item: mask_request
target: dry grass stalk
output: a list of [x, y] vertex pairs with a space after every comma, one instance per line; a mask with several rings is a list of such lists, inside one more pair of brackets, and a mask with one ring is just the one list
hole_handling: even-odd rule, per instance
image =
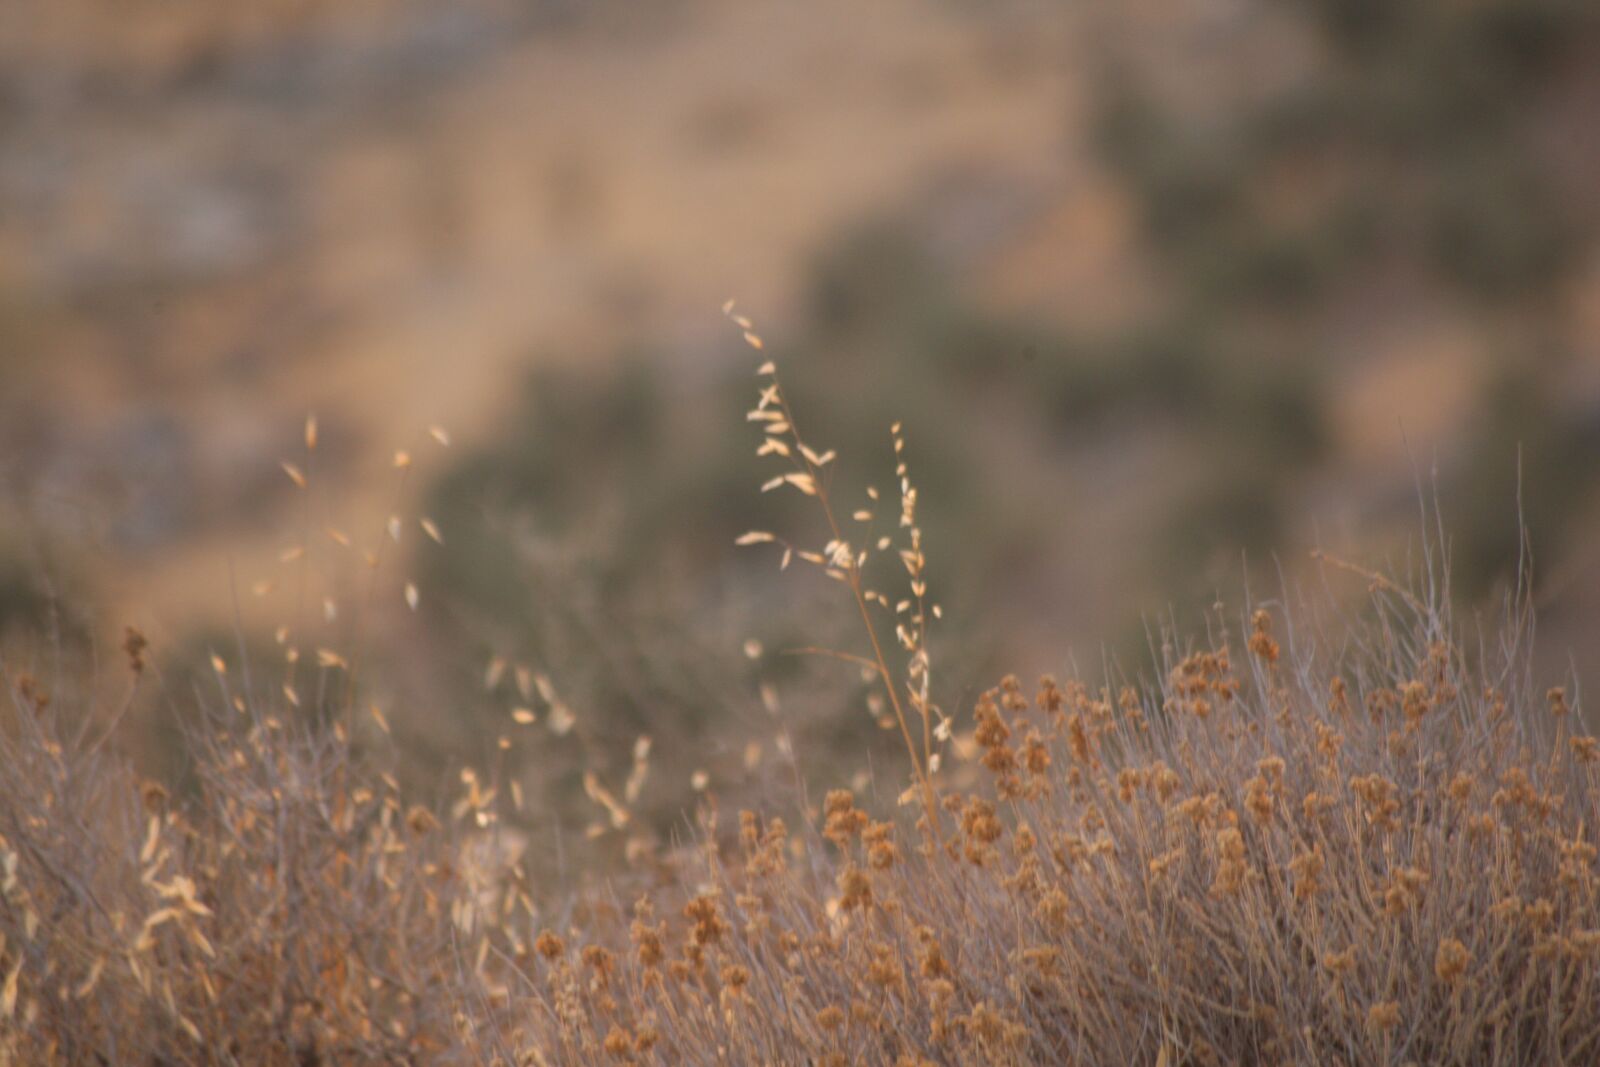
[[[757, 456], [775, 455], [791, 469], [763, 483], [762, 492], [789, 486], [817, 501], [831, 537], [820, 553], [803, 549], [772, 533], [754, 530], [737, 539], [742, 546], [776, 542], [784, 547], [780, 566], [786, 568], [795, 556], [822, 569], [827, 576], [846, 585], [859, 612], [871, 651], [871, 658], [815, 649], [864, 666], [880, 681], [905, 745], [923, 802], [927, 833], [942, 842], [934, 774], [939, 760], [934, 750], [934, 708], [929, 699], [931, 668], [926, 642], [929, 615], [921, 529], [916, 520], [917, 492], [910, 482], [903, 454], [905, 445], [899, 422], [891, 430], [901, 496], [897, 530], [905, 532], [906, 541], [897, 547], [893, 536], [870, 539], [878, 497], [876, 489], [868, 489], [869, 506], [855, 512], [852, 519], [869, 527], [859, 548], [844, 532], [830, 492], [829, 466], [838, 458], [832, 450], [817, 452], [801, 435], [794, 412], [778, 378], [776, 366], [770, 359], [759, 367], [758, 401], [746, 418], [760, 426], [763, 434]], [[892, 607], [887, 597], [866, 585], [865, 568], [872, 555], [894, 548], [904, 568], [911, 597]], [[897, 639], [907, 656], [904, 685], [889, 664], [885, 641], [873, 616], [874, 605], [892, 615]], [[731, 301], [723, 311], [743, 331], [746, 342], [759, 351], [765, 346], [746, 317], [734, 313]], [[921, 747], [914, 738], [907, 704], [920, 718]]]

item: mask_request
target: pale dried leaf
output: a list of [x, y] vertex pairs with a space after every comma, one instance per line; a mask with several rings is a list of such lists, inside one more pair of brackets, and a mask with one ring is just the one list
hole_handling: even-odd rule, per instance
[[103, 972], [104, 966], [104, 959], [96, 958], [92, 964], [86, 976], [74, 990], [74, 998], [81, 1000], [89, 996], [97, 985]]
[[582, 779], [586, 794], [594, 801], [606, 809], [612, 827], [620, 829], [628, 823], [630, 816], [626, 809], [599, 781], [597, 776], [591, 771], [585, 771]]
[[159, 842], [160, 828], [160, 822], [159, 817], [152, 815], [149, 820], [146, 839], [140, 853], [140, 865], [148, 864], [155, 853]]
[[548, 722], [549, 729], [557, 736], [564, 736], [571, 731], [576, 722], [576, 717], [564, 703], [557, 701], [552, 704]]
[[783, 479], [805, 494], [813, 496], [818, 495], [815, 482], [811, 475], [801, 472], [793, 472], [783, 476]]
[[8, 974], [0, 991], [0, 1018], [10, 1018], [15, 1010], [18, 993], [19, 976], [25, 959], [20, 955]]

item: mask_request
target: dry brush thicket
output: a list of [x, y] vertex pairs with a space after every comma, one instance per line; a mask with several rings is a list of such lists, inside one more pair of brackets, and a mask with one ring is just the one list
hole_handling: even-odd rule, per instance
[[1600, 942], [1595, 894], [1596, 741], [1571, 731], [1572, 711], [1560, 689], [1536, 697], [1521, 677], [1470, 671], [1436, 615], [1404, 602], [1366, 633], [1373, 642], [1284, 652], [1261, 611], [1242, 640], [1172, 658], [1160, 694], [1114, 693], [1044, 679], [1031, 700], [1014, 678], [982, 697], [956, 749], [980, 769], [968, 789], [945, 788], [939, 803], [943, 839], [872, 817], [846, 792], [829, 793], [816, 828], [741, 813], [736, 847], [707, 846], [703, 867], [680, 886], [686, 905], [642, 901], [624, 939], [622, 919], [546, 938], [528, 983], [545, 1010], [534, 1014], [536, 1061], [943, 1064], [1042, 1063], [1589, 1063], [1600, 1053], [1600, 1015], [1594, 1011]]
[[[199, 786], [180, 796], [138, 778], [107, 742], [102, 721], [10, 673], [11, 712], [0, 735], [0, 1056], [5, 1063], [888, 1064], [1580, 1064], [1600, 1061], [1600, 926], [1593, 831], [1600, 818], [1600, 751], [1565, 690], [1538, 687], [1526, 672], [1529, 621], [1515, 610], [1495, 636], [1470, 642], [1457, 630], [1432, 558], [1417, 595], [1370, 574], [1370, 608], [1313, 621], [1279, 605], [1227, 626], [1220, 611], [1202, 641], [1163, 640], [1159, 678], [1147, 687], [1006, 679], [958, 716], [932, 705], [915, 494], [902, 470], [888, 536], [850, 535], [827, 495], [829, 455], [805, 447], [770, 376], [755, 413], [766, 452], [795, 465], [771, 484], [820, 497], [833, 537], [812, 562], [848, 588], [870, 636], [867, 656], [837, 654], [878, 681], [912, 772], [881, 805], [835, 790], [816, 808], [786, 813], [719, 812], [714, 789], [701, 799], [696, 839], [599, 888], [540, 906], [538, 858], [498, 858], [499, 797], [470, 773], [454, 810], [437, 813], [404, 800], [394, 779], [354, 756], [345, 730], [272, 717], [219, 670], [220, 699], [193, 741]], [[895, 600], [870, 584], [871, 550], [902, 566], [911, 595]], [[137, 637], [126, 649], [135, 678], [146, 668]]]

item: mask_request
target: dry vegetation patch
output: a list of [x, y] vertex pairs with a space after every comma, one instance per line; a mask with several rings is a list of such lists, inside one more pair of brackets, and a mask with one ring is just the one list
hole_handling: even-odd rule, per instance
[[1537, 694], [1515, 675], [1469, 669], [1436, 616], [1396, 598], [1372, 645], [1354, 653], [1363, 630], [1288, 655], [1259, 611], [1243, 641], [1173, 658], [1159, 692], [1112, 691], [1044, 678], [1031, 700], [1015, 677], [983, 696], [959, 745], [983, 771], [970, 789], [943, 789], [939, 818], [945, 837], [874, 819], [845, 791], [828, 794], [820, 825], [790, 832], [781, 821], [742, 813], [736, 847], [707, 846], [699, 884], [674, 924], [655, 919], [659, 905], [642, 899], [629, 946], [612, 926], [589, 930], [615, 966], [600, 976], [567, 951], [546, 956], [526, 976], [528, 991], [549, 1010], [533, 1014], [537, 1061], [582, 1063], [602, 1050], [620, 1062], [863, 1063], [1581, 1063], [1596, 1054], [1600, 1022], [1592, 1011], [1600, 933], [1595, 893], [1596, 742], [1574, 733], [1565, 693]]
[[[899, 427], [893, 434], [898, 494], [870, 493], [848, 520], [829, 483], [834, 455], [807, 445], [768, 363], [754, 410], [762, 454], [787, 465], [766, 485], [815, 499], [832, 537], [819, 553], [762, 530], [739, 539], [810, 564], [845, 588], [864, 625], [868, 655], [831, 652], [881, 689], [880, 718], [904, 745], [905, 777], [883, 772], [895, 805], [836, 790], [791, 812], [722, 812], [713, 788], [700, 796], [695, 841], [667, 853], [639, 852], [633, 872], [555, 901], [540, 895], [541, 869], [506, 846], [511, 812], [493, 777], [462, 772], [463, 796], [446, 812], [410, 803], [394, 778], [353, 749], [346, 714], [278, 716], [215, 658], [208, 713], [191, 735], [195, 786], [143, 782], [114, 750], [105, 716], [12, 672], [0, 747], [0, 1063], [894, 1064], [1579, 1063], [1600, 1059], [1600, 926], [1592, 829], [1600, 819], [1600, 750], [1566, 689], [1537, 687], [1527, 670], [1531, 621], [1517, 604], [1494, 635], [1470, 643], [1456, 629], [1439, 558], [1426, 554], [1419, 591], [1330, 559], [1369, 582], [1370, 605], [1313, 618], [1275, 603], [1231, 623], [1219, 608], [1203, 640], [1163, 639], [1158, 680], [1143, 687], [1008, 677], [960, 716], [932, 704], [923, 545]], [[585, 787], [623, 825], [634, 787], [620, 801], [590, 775]], [[145, 642], [131, 632], [124, 649], [135, 686], [147, 671]], [[881, 593], [879, 559], [908, 587], [905, 597]]]
[[701, 839], [653, 875], [540, 913], [521, 865], [492, 870], [471, 802], [441, 815], [403, 802], [391, 780], [352, 757], [341, 728], [313, 732], [235, 710], [196, 737], [200, 787], [182, 800], [135, 775], [29, 679], [10, 678], [13, 708], [0, 742], [4, 1050], [10, 1062], [317, 1063], [1409, 1063], [1587, 1062], [1600, 1048], [1600, 1019], [1592, 1012], [1600, 954], [1594, 844], [1600, 752], [1561, 689], [1540, 693], [1514, 667], [1473, 666], [1433, 609], [1380, 588], [1378, 618], [1290, 636], [1263, 610], [1242, 633], [1170, 658], [1160, 687], [1116, 691], [1044, 678], [1031, 696], [1014, 677], [984, 695], [954, 733], [931, 818], [918, 785], [897, 817], [831, 791], [814, 818], [741, 813], [731, 826], [709, 797], [700, 810]]

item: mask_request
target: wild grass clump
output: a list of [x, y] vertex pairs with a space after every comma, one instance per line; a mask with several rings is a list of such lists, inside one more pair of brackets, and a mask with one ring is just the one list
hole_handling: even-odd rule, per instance
[[[1155, 679], [1141, 686], [1044, 677], [1032, 688], [1009, 676], [959, 716], [934, 705], [924, 550], [900, 430], [893, 434], [898, 492], [847, 512], [829, 479], [835, 456], [807, 445], [769, 363], [754, 411], [762, 454], [787, 465], [766, 485], [816, 499], [830, 539], [819, 551], [760, 530], [739, 539], [813, 565], [844, 588], [865, 629], [862, 653], [826, 651], [871, 682], [881, 722], [902, 741], [905, 773], [883, 771], [885, 803], [839, 789], [788, 812], [720, 811], [714, 786], [702, 795], [690, 844], [639, 854], [634, 872], [540, 909], [536, 859], [515, 853], [506, 799], [468, 770], [450, 812], [408, 804], [394, 779], [353, 752], [342, 719], [279, 718], [215, 664], [219, 696], [191, 737], [199, 787], [181, 796], [139, 778], [108, 744], [102, 720], [51, 700], [34, 679], [7, 674], [12, 706], [0, 742], [0, 1063], [895, 1064], [1582, 1064], [1600, 1059], [1600, 927], [1593, 828], [1600, 819], [1600, 741], [1582, 730], [1574, 697], [1527, 677], [1529, 618], [1515, 609], [1495, 637], [1469, 642], [1455, 626], [1439, 559], [1426, 557], [1419, 592], [1333, 559], [1369, 584], [1370, 606], [1310, 618], [1301, 604], [1254, 604], [1233, 623], [1219, 609], [1202, 640], [1163, 639]], [[589, 775], [590, 796], [625, 826], [626, 807]], [[136, 681], [145, 671], [143, 640], [130, 635], [127, 663]]]
[[1472, 669], [1437, 614], [1402, 601], [1377, 624], [1282, 646], [1271, 615], [1257, 611], [1249, 632], [1170, 659], [1159, 690], [1112, 692], [1045, 678], [1031, 697], [1014, 677], [982, 696], [958, 745], [982, 779], [939, 797], [945, 842], [878, 818], [846, 791], [828, 794], [820, 824], [795, 826], [743, 812], [735, 846], [708, 846], [702, 881], [670, 909], [643, 899], [626, 944], [615, 926], [588, 934], [606, 953], [603, 973], [585, 965], [591, 946], [549, 953], [529, 978], [528, 993], [548, 1010], [530, 1013], [545, 1062], [752, 1063], [1473, 1063], [1589, 1062], [1599, 1054], [1600, 911], [1596, 907], [1597, 741], [1572, 731], [1572, 709], [1561, 689], [1540, 698], [1513, 676]]
[[[0, 944], [4, 955], [0, 1010], [0, 1062], [20, 1064], [161, 1063], [322, 1064], [356, 1062], [482, 1062], [459, 1023], [466, 1001], [483, 994], [459, 960], [476, 924], [478, 852], [459, 836], [447, 841], [431, 811], [401, 805], [392, 777], [355, 765], [342, 730], [312, 731], [270, 718], [210, 718], [191, 738], [198, 786], [185, 798], [135, 774], [126, 760], [107, 753], [102, 721], [87, 727], [82, 705], [53, 702], [36, 680], [7, 676], [11, 711], [0, 734]], [[129, 643], [135, 667], [142, 670], [142, 641]]]

